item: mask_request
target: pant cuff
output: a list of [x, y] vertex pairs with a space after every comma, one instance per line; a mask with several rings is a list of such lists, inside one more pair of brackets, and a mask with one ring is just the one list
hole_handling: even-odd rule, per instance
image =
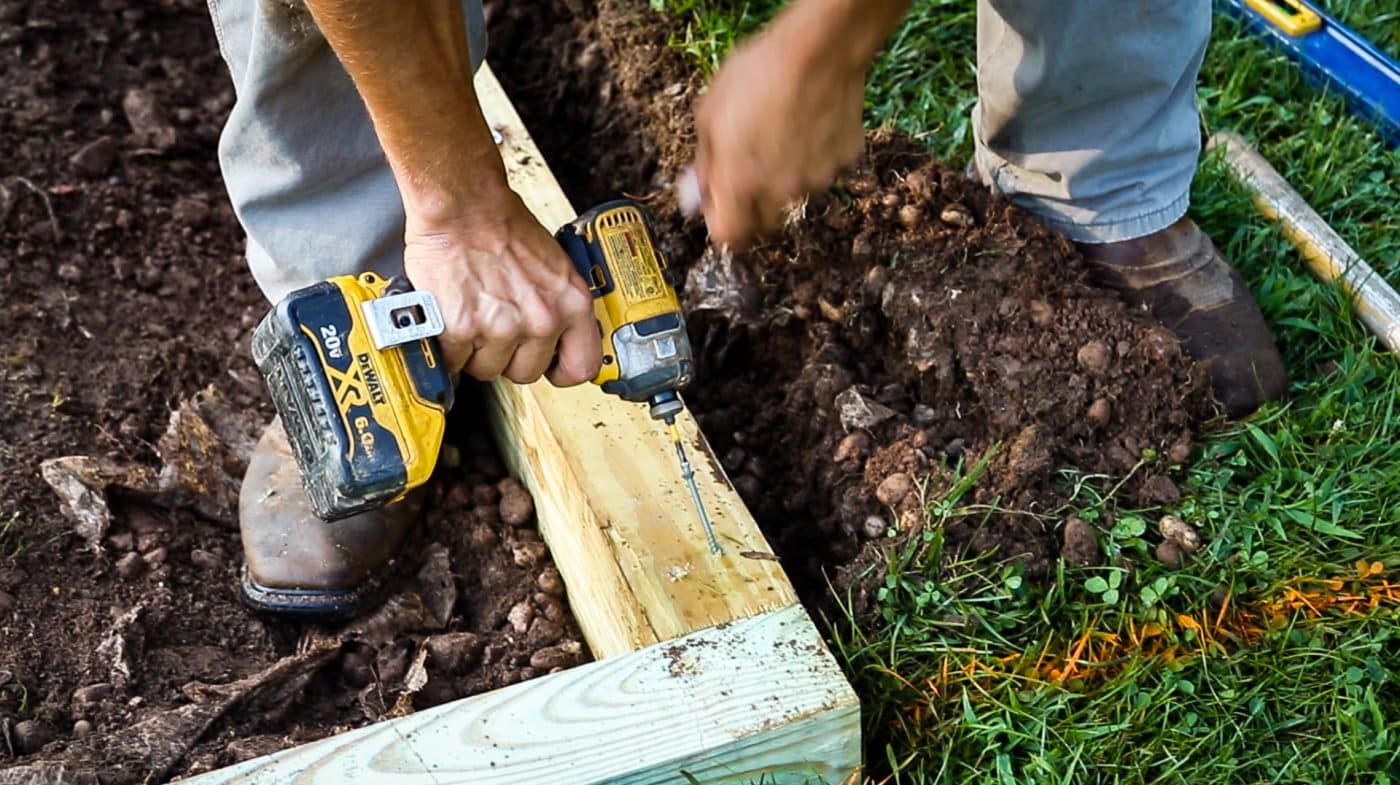
[[1190, 196], [1189, 191], [1182, 194], [1164, 207], [1138, 215], [1086, 222], [1072, 221], [1051, 213], [1033, 197], [1015, 196], [1012, 201], [1033, 213], [1048, 227], [1077, 243], [1102, 244], [1124, 241], [1146, 236], [1166, 228], [1184, 216], [1189, 208]]

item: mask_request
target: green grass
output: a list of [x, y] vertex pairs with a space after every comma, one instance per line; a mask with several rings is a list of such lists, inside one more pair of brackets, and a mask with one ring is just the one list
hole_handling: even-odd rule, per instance
[[[1063, 569], [1048, 588], [1021, 582], [1014, 566], [968, 561], [943, 549], [935, 528], [893, 562], [880, 601], [880, 620], [837, 641], [840, 656], [863, 699], [872, 780], [905, 783], [960, 782], [1400, 782], [1400, 613], [1386, 604], [1372, 613], [1290, 617], [1248, 643], [1237, 641], [1178, 659], [1126, 656], [1084, 678], [1050, 683], [1023, 666], [974, 677], [943, 676], [944, 661], [959, 667], [1073, 641], [1087, 629], [1116, 634], [1183, 613], [1208, 612], [1223, 586], [1241, 603], [1275, 596], [1290, 577], [1352, 575], [1356, 560], [1378, 561], [1400, 575], [1400, 368], [1355, 318], [1339, 290], [1316, 281], [1277, 230], [1262, 220], [1213, 155], [1205, 157], [1194, 186], [1192, 214], [1244, 273], [1274, 328], [1292, 378], [1291, 399], [1210, 436], [1178, 476], [1187, 496], [1174, 512], [1198, 526], [1208, 543], [1181, 572], [1168, 572], [1151, 558], [1141, 530], [1156, 521], [1162, 510], [1124, 510], [1091, 479], [1065, 475], [1065, 486], [1076, 491], [1066, 511], [1116, 521], [1105, 545], [1131, 558], [1135, 571]], [[1198, 90], [1207, 129], [1231, 128], [1244, 134], [1358, 252], [1391, 281], [1400, 280], [1400, 158], [1336, 99], [1308, 85], [1293, 65], [1219, 15]], [[866, 104], [869, 124], [899, 126], [956, 166], [972, 153], [968, 114], [975, 99], [975, 11], [968, 0], [921, 0], [873, 71]], [[708, 72], [739, 36], [755, 29], [782, 4], [771, 0], [652, 0], [683, 23], [673, 42]], [[1400, 0], [1335, 0], [1328, 10], [1400, 57]], [[955, 497], [930, 507], [933, 518], [987, 513], [959, 507]], [[1202, 644], [1194, 632], [1177, 630], [1167, 636], [1185, 651]]]
[[19, 514], [15, 513], [8, 518], [0, 519], [0, 566], [17, 558], [25, 549], [25, 544], [21, 537], [22, 526]]

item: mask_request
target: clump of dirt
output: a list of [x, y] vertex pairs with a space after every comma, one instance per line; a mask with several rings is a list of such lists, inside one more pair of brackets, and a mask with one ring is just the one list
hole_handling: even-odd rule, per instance
[[202, 1], [4, 0], [0, 2], [0, 150], [0, 335], [0, 707], [0, 782], [69, 782], [156, 782], [242, 760], [400, 712], [527, 679], [586, 659], [557, 574], [535, 527], [529, 495], [511, 479], [472, 412], [482, 408], [463, 392], [424, 525], [404, 552], [390, 602], [368, 618], [331, 628], [255, 617], [240, 604], [236, 588], [241, 552], [234, 522], [113, 494], [113, 522], [97, 554], [75, 535], [38, 470], [43, 459], [84, 454], [121, 463], [156, 463], [155, 445], [174, 409], [211, 383], [224, 401], [263, 420], [272, 415], [248, 352], [247, 333], [267, 309], [242, 258], [242, 238], [220, 182], [216, 159], [217, 135], [234, 96]]
[[961, 501], [1004, 511], [950, 524], [944, 538], [951, 548], [1015, 559], [1033, 579], [1049, 576], [1059, 548], [1058, 521], [1043, 516], [1064, 501], [1053, 480], [1063, 468], [1127, 479], [1124, 488], [1145, 503], [1171, 503], [1179, 494], [1164, 470], [1189, 455], [1193, 424], [1215, 412], [1205, 383], [1170, 333], [1090, 283], [1075, 247], [986, 189], [932, 159], [920, 145], [895, 134], [873, 135], [858, 168], [801, 207], [780, 235], [735, 256], [704, 246], [702, 226], [677, 214], [668, 192], [694, 146], [689, 112], [701, 85], [693, 69], [665, 44], [672, 22], [631, 0], [608, 0], [587, 6], [563, 2], [507, 5], [493, 16], [496, 69], [570, 196], [580, 205], [629, 193], [650, 201], [672, 266], [684, 272], [683, 292], [701, 372], [686, 396], [721, 461], [810, 604], [824, 602], [828, 577], [839, 571], [856, 590], [879, 578], [880, 547], [919, 526], [921, 501], [939, 496], [969, 469], [982, 473]]
[[[956, 171], [942, 167], [906, 138], [876, 135], [859, 167], [828, 193], [810, 199], [778, 239], [732, 259], [713, 249], [691, 268], [686, 290], [702, 372], [688, 397], [741, 494], [755, 512], [809, 580], [836, 566], [855, 578], [874, 555], [861, 556], [861, 544], [922, 527], [924, 502], [942, 497], [974, 466], [982, 473], [962, 501], [1006, 512], [957, 520], [945, 530], [946, 542], [975, 554], [995, 553], [1020, 562], [1034, 580], [1050, 577], [1057, 554], [1056, 520], [1041, 517], [1064, 501], [1053, 480], [1061, 468], [1128, 479], [1124, 487], [1142, 503], [1172, 502], [1178, 491], [1164, 470], [1190, 453], [1193, 423], [1211, 411], [1206, 384], [1167, 329], [1129, 311], [1113, 293], [1094, 287], [1072, 245]], [[713, 281], [739, 282], [716, 290]]]

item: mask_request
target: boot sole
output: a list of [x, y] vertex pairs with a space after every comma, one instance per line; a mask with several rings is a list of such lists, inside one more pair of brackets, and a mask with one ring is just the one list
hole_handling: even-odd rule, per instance
[[241, 571], [241, 593], [244, 603], [256, 612], [283, 617], [323, 620], [343, 620], [355, 617], [368, 608], [382, 588], [382, 581], [372, 576], [353, 588], [339, 591], [275, 588], [266, 587], [254, 581], [245, 564]]

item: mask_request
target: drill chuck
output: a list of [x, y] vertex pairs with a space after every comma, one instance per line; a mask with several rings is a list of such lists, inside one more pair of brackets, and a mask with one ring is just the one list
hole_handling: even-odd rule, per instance
[[669, 424], [674, 422], [675, 418], [684, 408], [684, 404], [676, 390], [672, 389], [653, 394], [648, 401], [650, 408], [650, 416], [656, 420], [663, 420]]

